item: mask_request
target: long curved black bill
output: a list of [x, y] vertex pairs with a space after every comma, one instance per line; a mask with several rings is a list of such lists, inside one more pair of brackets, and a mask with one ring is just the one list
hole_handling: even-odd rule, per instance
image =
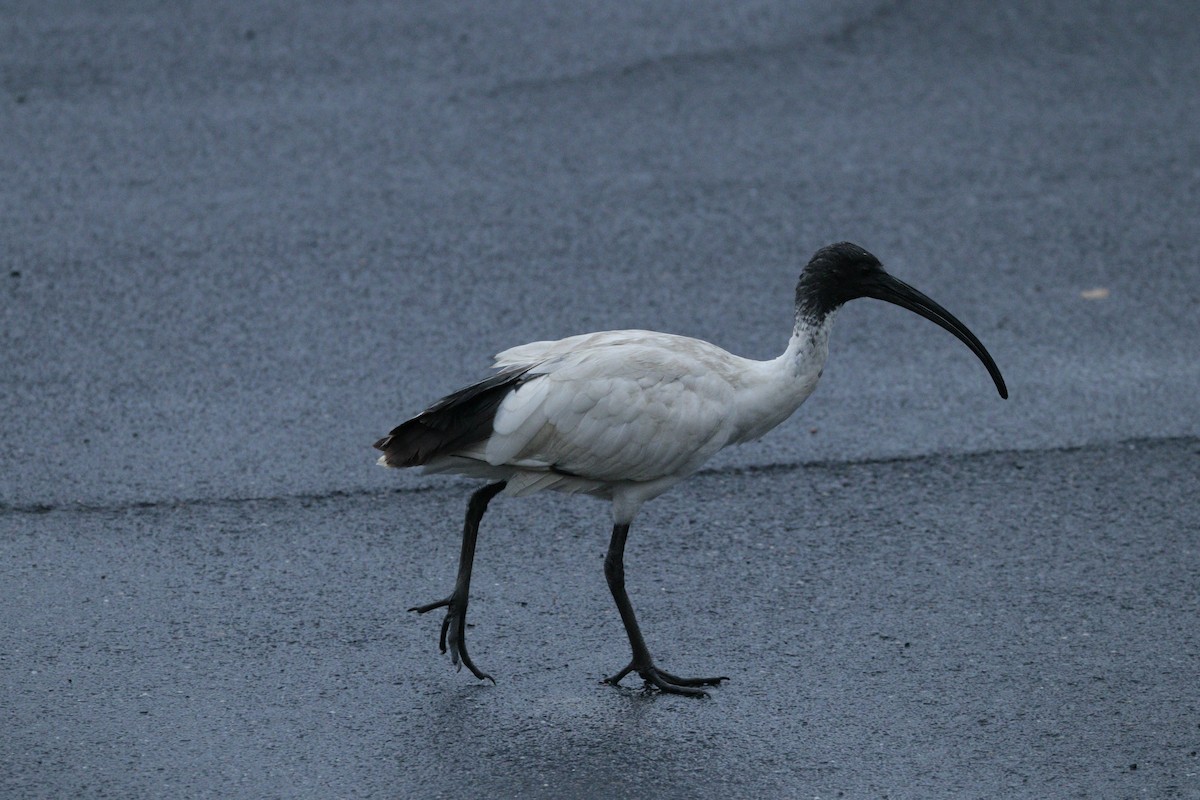
[[882, 273], [863, 290], [864, 295], [894, 304], [914, 312], [949, 331], [965, 344], [983, 362], [994, 382], [1001, 397], [1007, 399], [1008, 394], [1005, 382], [996, 364], [982, 343], [965, 325], [941, 306], [916, 289], [886, 273]]

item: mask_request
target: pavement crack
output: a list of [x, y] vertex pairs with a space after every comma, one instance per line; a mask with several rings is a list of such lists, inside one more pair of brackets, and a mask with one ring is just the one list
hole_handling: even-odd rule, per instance
[[[268, 503], [305, 504], [394, 495], [413, 495], [452, 490], [458, 483], [439, 483], [419, 486], [406, 486], [384, 489], [371, 488], [343, 489], [315, 492], [258, 496], [222, 496], [202, 498], [169, 498], [111, 503], [0, 503], [0, 517], [16, 515], [36, 515], [52, 513], [106, 514], [175, 509], [191, 509]], [[1003, 448], [956, 453], [930, 453], [892, 457], [784, 462], [708, 468], [697, 471], [693, 477], [718, 477], [722, 475], [776, 474], [807, 469], [839, 469], [896, 464], [993, 458], [997, 456], [1067, 454], [1118, 448], [1130, 448], [1191, 443], [1200, 454], [1200, 436], [1186, 435], [1161, 437], [1139, 437], [1103, 442], [1035, 448]]]

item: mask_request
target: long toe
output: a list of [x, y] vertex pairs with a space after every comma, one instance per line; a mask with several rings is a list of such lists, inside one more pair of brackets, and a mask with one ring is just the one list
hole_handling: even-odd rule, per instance
[[658, 669], [657, 671], [660, 676], [671, 683], [682, 686], [718, 686], [721, 682], [730, 680], [729, 676], [707, 677], [680, 677], [668, 672], [664, 670]]
[[602, 682], [615, 686], [619, 685], [620, 681], [628, 674], [635, 669], [635, 664], [632, 662], [617, 673], [602, 680]]
[[632, 671], [636, 671], [643, 679], [647, 685], [652, 686], [664, 692], [699, 697], [706, 697], [707, 693], [696, 687], [705, 686], [716, 686], [728, 678], [723, 676], [710, 678], [682, 678], [660, 669], [652, 664], [638, 665], [632, 662], [619, 672], [605, 679], [604, 682], [613, 685], [618, 685], [621, 680]]
[[497, 682], [491, 675], [479, 669], [470, 658], [466, 650], [464, 641], [460, 646], [460, 651], [461, 665], [465, 665], [474, 675], [477, 679], [491, 681], [494, 686]]
[[443, 624], [443, 653], [448, 645], [452, 663], [459, 670], [465, 665], [479, 680], [488, 680], [495, 684], [495, 679], [489, 674], [480, 670], [469, 656], [465, 640], [465, 614], [451, 607]]
[[422, 614], [426, 613], [437, 608], [448, 606], [453, 599], [453, 595], [441, 600], [426, 604], [409, 607], [407, 611]]
[[652, 666], [648, 670], [638, 671], [646, 683], [655, 687], [664, 692], [695, 697], [708, 697], [707, 692], [695, 687], [699, 685], [711, 685], [709, 684], [689, 684], [678, 682], [679, 678], [672, 680], [673, 676]]

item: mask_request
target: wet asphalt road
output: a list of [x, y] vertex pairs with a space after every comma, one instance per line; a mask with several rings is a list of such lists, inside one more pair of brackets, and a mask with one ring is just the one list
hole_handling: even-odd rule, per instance
[[[180, 5], [9, 3], [0, 21], [0, 503], [0, 792], [6, 797], [1200, 797], [1200, 421], [1200, 93], [1200, 34], [1188, 3], [862, 3], [787, 4], [486, 5], [215, 3]], [[633, 528], [627, 560], [631, 592], [653, 652], [668, 670], [732, 676], [704, 702], [597, 684], [626, 661], [626, 643], [600, 571], [609, 519], [602, 503], [559, 497], [496, 501], [484, 524], [474, 586], [472, 655], [499, 683], [481, 686], [436, 654], [437, 619], [402, 612], [449, 590], [469, 482], [377, 470], [368, 444], [406, 415], [482, 372], [491, 353], [510, 344], [603, 328], [648, 327], [703, 337], [755, 358], [783, 350], [796, 271], [820, 243], [851, 238], [964, 320], [996, 356], [1013, 396], [1001, 402], [969, 351], [927, 322], [880, 303], [853, 303], [840, 315], [823, 384], [793, 420], [648, 506]]]

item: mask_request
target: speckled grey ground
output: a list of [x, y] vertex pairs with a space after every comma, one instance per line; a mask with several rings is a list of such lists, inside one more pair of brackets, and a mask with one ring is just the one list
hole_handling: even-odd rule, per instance
[[[1200, 512], [1200, 223], [1200, 30], [1187, 3], [825, 3], [494, 4], [482, 8], [396, 3], [8, 3], [0, 20], [0, 380], [0, 794], [6, 797], [1200, 797]], [[669, 670], [728, 673], [734, 679], [703, 702], [598, 686], [627, 655], [601, 572], [608, 520], [603, 505], [575, 497], [496, 502], [483, 527], [472, 611], [471, 651], [499, 685], [479, 686], [436, 654], [437, 621], [402, 612], [449, 589], [468, 483], [374, 469], [368, 444], [407, 414], [481, 372], [491, 352], [524, 341], [612, 327], [649, 327], [700, 336], [750, 356], [775, 356], [787, 337], [794, 274], [819, 244], [854, 239], [971, 325], [998, 360], [1013, 396], [1001, 402], [969, 351], [930, 324], [881, 303], [854, 303], [841, 314], [824, 383], [794, 420], [647, 507], [630, 537], [630, 588], [655, 654]]]

